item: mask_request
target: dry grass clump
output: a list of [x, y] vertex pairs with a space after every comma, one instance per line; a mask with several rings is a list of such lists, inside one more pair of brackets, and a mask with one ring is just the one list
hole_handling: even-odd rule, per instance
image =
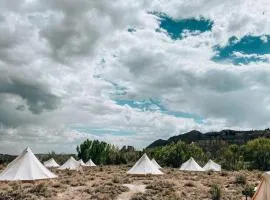
[[56, 192], [50, 188], [44, 183], [40, 183], [36, 185], [35, 185], [27, 191], [32, 194], [33, 194], [38, 197], [42, 197], [40, 196], [48, 198], [53, 196], [53, 194], [54, 196]]
[[85, 181], [81, 179], [76, 179], [70, 183], [70, 186], [75, 187], [80, 186], [84, 186], [85, 185]]
[[89, 193], [90, 192], [92, 193], [92, 199], [107, 200], [114, 199], [120, 194], [129, 190], [127, 187], [120, 185], [114, 184], [111, 182], [107, 182], [107, 183], [99, 185], [98, 187], [92, 189], [94, 190], [90, 191], [85, 191]]
[[[247, 187], [247, 184], [251, 184], [256, 187], [260, 180], [258, 176], [263, 173], [258, 171], [251, 171], [229, 172], [231, 171], [215, 172], [209, 175], [208, 173], [184, 172], [177, 169], [163, 168], [164, 175], [160, 176], [130, 176], [125, 173], [130, 168], [125, 165], [119, 166], [108, 166], [83, 168], [83, 171], [58, 170], [52, 169], [58, 175], [58, 179], [46, 180], [33, 183], [17, 182], [0, 182], [0, 200], [12, 200], [17, 199], [38, 200], [67, 200], [74, 199], [104, 200], [117, 199], [121, 193], [128, 191], [128, 188], [123, 186], [122, 184], [146, 185], [145, 193], [138, 193], [132, 196], [132, 200], [157, 200], [161, 199], [168, 200], [179, 200], [210, 199], [213, 197], [211, 191], [213, 184], [217, 184], [222, 192], [222, 199], [227, 200], [245, 199], [245, 195], [250, 195], [251, 187]], [[246, 180], [246, 184], [236, 184], [236, 178], [239, 174], [244, 176]]]
[[176, 200], [181, 198], [177, 192], [175, 183], [172, 181], [164, 180], [166, 181], [158, 181], [158, 180], [156, 181], [151, 183], [146, 186], [146, 190], [147, 189], [145, 193], [141, 193], [135, 194], [132, 198], [133, 200], [142, 199], [150, 200], [155, 199], [174, 199]]
[[131, 197], [131, 200], [150, 200], [150, 198], [143, 195], [145, 194], [142, 193], [138, 193], [134, 195]]
[[100, 172], [103, 172], [104, 170], [103, 166], [100, 166], [99, 169]]
[[194, 182], [190, 181], [184, 184], [186, 185], [183, 186], [191, 187], [195, 187], [195, 186]]
[[115, 183], [121, 183], [122, 182], [118, 176], [113, 176], [112, 182]]
[[10, 184], [10, 188], [4, 191], [1, 191], [0, 195], [0, 199], [3, 200], [25, 199], [32, 200], [36, 200], [42, 198], [49, 199], [56, 194], [56, 191], [53, 189], [48, 187], [45, 182], [40, 182], [29, 184], [30, 183], [16, 182], [11, 182]]
[[207, 170], [207, 173], [209, 176], [213, 174], [214, 171], [213, 170], [209, 170], [208, 172]]
[[228, 176], [228, 172], [224, 171], [223, 171], [219, 174], [222, 176], [227, 177]]
[[131, 179], [127, 177], [128, 178], [124, 178], [122, 182], [124, 183], [122, 184], [128, 184], [132, 183], [132, 179]]
[[236, 184], [245, 185], [246, 183], [246, 176], [243, 174], [237, 174], [235, 177], [235, 182]]
[[1, 191], [0, 194], [0, 199], [6, 200], [21, 199], [25, 199], [30, 197], [30, 195], [25, 192], [22, 187], [20, 183], [14, 182], [12, 182], [9, 186], [11, 187], [7, 189], [9, 190], [3, 191]]

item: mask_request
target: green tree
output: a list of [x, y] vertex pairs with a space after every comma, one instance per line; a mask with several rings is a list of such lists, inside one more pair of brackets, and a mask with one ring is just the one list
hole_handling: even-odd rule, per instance
[[116, 147], [115, 146], [102, 141], [95, 140], [93, 141], [87, 139], [81, 144], [76, 148], [78, 155], [78, 157], [84, 161], [85, 162], [89, 160], [90, 158], [97, 164], [125, 164], [131, 161], [133, 162], [134, 161], [138, 159], [138, 152], [134, 150], [134, 148], [125, 149], [121, 151]]
[[250, 162], [250, 168], [254, 169], [265, 170], [269, 170], [270, 168], [270, 139], [266, 138], [257, 138], [257, 139], [250, 141], [244, 146], [245, 148], [245, 152], [244, 156], [246, 161]]
[[222, 166], [227, 169], [230, 170], [238, 170], [243, 168], [244, 166], [244, 162], [243, 157], [244, 151], [243, 147], [239, 146], [240, 145], [232, 144], [234, 145], [230, 145], [228, 148], [224, 149], [223, 153], [221, 154], [222, 162]]
[[180, 165], [191, 157], [193, 157], [200, 163], [205, 162], [206, 158], [205, 154], [201, 148], [195, 144], [186, 144], [185, 142], [179, 141], [179, 142], [170, 144], [162, 147], [158, 147], [147, 150], [146, 151], [150, 156], [156, 158], [159, 163], [163, 165], [175, 167], [179, 167]]
[[96, 140], [92, 141], [88, 139], [78, 146], [77, 147], [78, 157], [84, 161], [85, 162], [91, 158], [95, 163], [100, 164], [104, 163], [107, 158], [106, 157], [108, 154], [108, 150], [110, 145], [104, 142]]

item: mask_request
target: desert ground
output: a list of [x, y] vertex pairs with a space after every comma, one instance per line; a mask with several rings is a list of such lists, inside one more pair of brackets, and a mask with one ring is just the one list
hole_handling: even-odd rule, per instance
[[233, 200], [246, 199], [242, 194], [244, 185], [238, 182], [236, 177], [242, 176], [246, 178], [246, 183], [254, 186], [258, 185], [262, 172], [256, 171], [245, 171], [231, 172], [227, 171], [217, 172], [184, 172], [177, 169], [167, 168], [161, 170], [166, 174], [158, 176], [146, 175], [148, 176], [137, 176], [127, 175], [126, 171], [131, 167], [122, 165], [120, 166], [110, 166], [86, 167], [79, 171], [70, 171], [66, 170], [62, 171], [54, 169], [52, 170], [58, 175], [58, 179], [45, 180], [33, 182], [0, 182], [0, 200], [22, 199], [41, 200], [47, 199], [54, 200], [78, 200], [82, 199], [101, 200], [162, 200], [180, 200], [211, 199], [211, 195], [210, 191], [213, 184], [219, 185], [221, 189], [221, 199]]

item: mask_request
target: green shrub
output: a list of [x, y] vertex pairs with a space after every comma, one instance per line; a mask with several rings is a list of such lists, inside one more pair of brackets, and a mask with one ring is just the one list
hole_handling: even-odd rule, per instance
[[214, 200], [220, 200], [221, 198], [221, 188], [218, 186], [220, 185], [214, 184], [211, 186], [210, 194], [211, 192], [211, 199]]
[[255, 191], [254, 192], [254, 187], [250, 185], [246, 185], [244, 188], [244, 190], [242, 192], [243, 196], [244, 194], [247, 200], [248, 197], [252, 197], [254, 195]]

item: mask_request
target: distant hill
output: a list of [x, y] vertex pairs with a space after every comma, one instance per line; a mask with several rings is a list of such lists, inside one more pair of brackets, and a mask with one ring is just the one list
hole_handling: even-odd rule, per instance
[[238, 145], [244, 144], [250, 140], [261, 137], [266, 137], [270, 138], [270, 129], [267, 129], [263, 130], [256, 130], [244, 131], [228, 130], [224, 130], [217, 132], [213, 132], [201, 133], [200, 131], [194, 130], [191, 131], [186, 133], [171, 137], [169, 139], [165, 140], [159, 139], [155, 141], [145, 148], [152, 148], [162, 146], [169, 144], [173, 142], [183, 141], [187, 143], [195, 142], [205, 149], [206, 148], [213, 146], [231, 144], [240, 144]]

